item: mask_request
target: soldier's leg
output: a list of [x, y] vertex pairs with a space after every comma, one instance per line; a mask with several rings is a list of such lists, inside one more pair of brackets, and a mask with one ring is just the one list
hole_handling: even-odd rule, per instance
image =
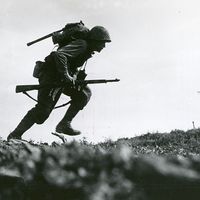
[[10, 133], [7, 139], [21, 139], [22, 134], [32, 127], [35, 123], [40, 124], [42, 124], [48, 117], [52, 111], [55, 105], [59, 98], [61, 93], [61, 89], [59, 90], [53, 89], [49, 89], [43, 88], [45, 89], [40, 89], [38, 92], [38, 102], [35, 106], [35, 107], [28, 111], [28, 112], [21, 121], [14, 131]]
[[72, 92], [71, 97], [72, 101], [66, 113], [63, 118], [59, 123], [56, 128], [56, 132], [61, 133], [63, 133], [69, 135], [78, 135], [82, 132], [73, 129], [71, 126], [71, 123], [74, 118], [78, 113], [78, 112], [84, 108], [89, 101], [91, 96], [91, 90], [86, 86], [80, 91], [76, 91]]
[[8, 140], [11, 139], [21, 139], [22, 134], [27, 130], [32, 127], [33, 124], [35, 123], [33, 118], [32, 115], [31, 110], [29, 111], [28, 112], [20, 122], [18, 125], [15, 129], [15, 130], [10, 133], [7, 138]]

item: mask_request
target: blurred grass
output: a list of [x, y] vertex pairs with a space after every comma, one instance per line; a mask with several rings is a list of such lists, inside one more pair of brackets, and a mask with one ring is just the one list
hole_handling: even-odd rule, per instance
[[51, 200], [55, 199], [86, 200], [119, 200], [123, 199], [132, 200], [174, 200], [197, 199], [200, 195], [200, 156], [199, 158], [200, 128], [186, 131], [176, 130], [166, 133], [148, 133], [144, 135], [132, 138], [122, 138], [116, 141], [109, 140], [95, 145], [84, 140], [79, 142], [74, 142], [59, 144], [54, 142], [50, 145], [41, 143], [35, 144], [33, 141], [29, 143], [14, 140], [9, 142], [0, 140], [0, 199], [18, 199], [31, 200], [36, 199]]

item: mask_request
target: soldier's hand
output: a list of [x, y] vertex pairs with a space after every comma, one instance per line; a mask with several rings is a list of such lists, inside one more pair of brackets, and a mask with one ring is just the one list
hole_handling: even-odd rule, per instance
[[53, 32], [52, 35], [52, 40], [54, 44], [58, 43], [58, 32]]
[[82, 85], [78, 84], [76, 80], [73, 80], [72, 87], [74, 89], [78, 91], [80, 91], [82, 89]]
[[76, 80], [73, 78], [71, 81], [72, 87], [75, 88], [76, 86]]
[[85, 79], [87, 75], [85, 71], [85, 68], [84, 70], [80, 70], [77, 75], [77, 80], [85, 80]]
[[82, 90], [81, 89], [81, 86], [78, 84], [77, 83], [76, 79], [77, 81], [77, 75], [75, 74], [72, 79], [72, 88], [78, 91]]

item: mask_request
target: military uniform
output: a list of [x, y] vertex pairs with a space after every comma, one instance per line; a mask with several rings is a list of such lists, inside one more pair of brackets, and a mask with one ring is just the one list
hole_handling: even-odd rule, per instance
[[[60, 48], [56, 51], [51, 53], [48, 57], [45, 58], [45, 66], [43, 71], [39, 79], [40, 84], [52, 83], [57, 82], [55, 83], [63, 82], [72, 81], [73, 77], [77, 74], [79, 68], [86, 62], [88, 58], [90, 58], [92, 53], [88, 47], [87, 41], [80, 39], [73, 41], [70, 44]], [[86, 86], [79, 91], [77, 89], [69, 87], [63, 88], [43, 88], [39, 90], [38, 95], [38, 103], [31, 111], [36, 123], [40, 124], [44, 122], [48, 117], [58, 100], [61, 94], [63, 93], [71, 97], [72, 100], [70, 105], [76, 107], [77, 112], [82, 109], [88, 102], [91, 96], [91, 91], [88, 86]]]
[[[70, 85], [64, 88], [60, 87], [55, 88], [49, 87], [42, 88], [38, 90], [38, 102], [25, 116], [14, 131], [9, 134], [8, 139], [12, 139], [15, 138], [20, 139], [23, 133], [27, 130], [34, 124], [42, 124], [49, 116], [56, 104], [60, 97], [62, 93], [67, 95], [71, 97], [71, 102], [69, 107], [64, 117], [59, 123], [56, 128], [56, 132], [64, 133], [70, 135], [79, 135], [80, 131], [73, 130], [71, 126], [71, 122], [78, 112], [84, 108], [90, 99], [92, 93], [89, 87], [85, 86], [78, 90]], [[77, 39], [73, 40], [68, 44], [64, 46], [58, 48], [57, 51], [53, 51], [50, 55], [46, 57], [39, 78], [39, 83], [41, 84], [71, 82], [71, 83], [75, 80], [81, 66], [83, 66], [86, 61], [91, 58], [95, 48], [91, 48], [92, 46], [89, 41], [93, 41], [94, 44], [97, 43], [96, 38], [92, 40]], [[99, 40], [105, 43], [111, 41], [108, 34], [106, 31], [107, 37], [103, 35], [105, 31], [101, 27], [100, 31], [104, 31], [101, 36]], [[97, 30], [91, 31], [93, 33]]]

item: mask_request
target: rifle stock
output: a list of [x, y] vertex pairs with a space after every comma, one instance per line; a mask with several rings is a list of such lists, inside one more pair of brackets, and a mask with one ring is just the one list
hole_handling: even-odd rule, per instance
[[[72, 83], [68, 82], [70, 83], [64, 83], [56, 84], [56, 83], [40, 85], [39, 84], [37, 85], [17, 85], [16, 88], [16, 93], [24, 92], [33, 90], [37, 90], [45, 87], [53, 87], [51, 88], [60, 87], [65, 87], [67, 84], [68, 86]], [[74, 83], [77, 85], [81, 85], [94, 84], [98, 84], [112, 82], [118, 82], [121, 80], [117, 79], [108, 79], [110, 80], [102, 79], [98, 79], [94, 80], [78, 80]]]
[[41, 88], [41, 85], [17, 85], [16, 87], [16, 91], [15, 89], [16, 93], [25, 92], [26, 91], [37, 90]]

